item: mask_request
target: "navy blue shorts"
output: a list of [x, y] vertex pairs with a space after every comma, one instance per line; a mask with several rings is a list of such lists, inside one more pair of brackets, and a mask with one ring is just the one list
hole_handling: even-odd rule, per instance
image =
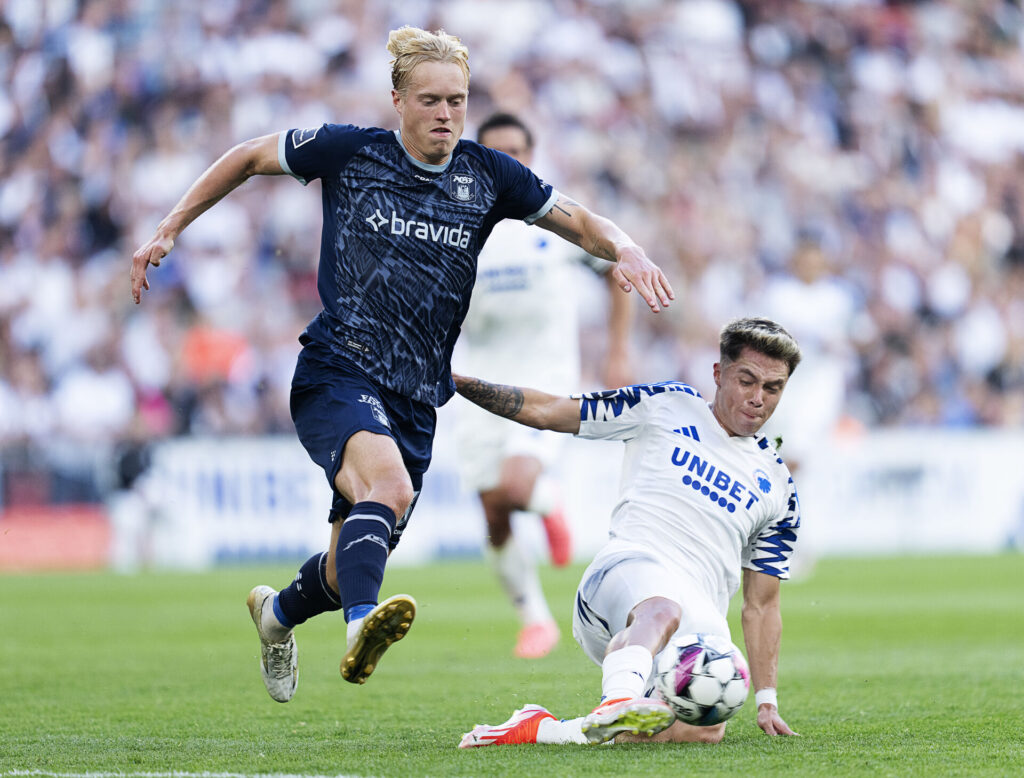
[[[323, 469], [334, 494], [334, 501], [329, 518], [331, 522], [346, 518], [352, 505], [334, 489], [334, 480], [341, 466], [345, 445], [352, 435], [361, 430], [387, 435], [396, 441], [417, 498], [422, 487], [423, 477], [430, 463], [437, 411], [431, 406], [405, 397], [375, 383], [359, 367], [336, 355], [326, 346], [310, 341], [300, 352], [293, 379], [290, 400], [291, 413], [300, 441], [311, 458]], [[415, 496], [405, 515], [400, 517], [391, 541], [392, 549], [397, 543], [417, 501]]]

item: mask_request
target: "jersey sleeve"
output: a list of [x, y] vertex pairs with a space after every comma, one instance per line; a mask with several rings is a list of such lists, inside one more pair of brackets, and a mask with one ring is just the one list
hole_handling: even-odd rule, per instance
[[325, 178], [337, 174], [356, 151], [368, 142], [365, 132], [351, 125], [324, 124], [310, 129], [291, 129], [281, 133], [278, 143], [278, 158], [283, 170], [304, 184], [316, 178]]
[[742, 563], [744, 568], [785, 579], [790, 577], [789, 563], [794, 550], [800, 523], [799, 501], [794, 482], [791, 476], [788, 480], [788, 488], [785, 509], [754, 536], [743, 550]]
[[576, 436], [591, 439], [629, 440], [637, 436], [649, 419], [660, 398], [670, 392], [685, 392], [699, 399], [699, 394], [686, 384], [675, 382], [664, 382], [656, 384], [641, 384], [624, 387], [619, 389], [572, 395], [574, 399], [580, 399], [580, 429]]
[[500, 218], [521, 219], [530, 225], [548, 213], [556, 202], [559, 194], [553, 187], [542, 180], [528, 168], [508, 155], [486, 147], [480, 148], [492, 168], [499, 194], [495, 209], [496, 215]]
[[642, 403], [635, 401], [635, 387], [620, 388], [571, 396], [580, 400], [580, 427], [577, 437], [588, 439], [627, 440], [635, 437], [642, 428], [647, 416], [647, 407]]

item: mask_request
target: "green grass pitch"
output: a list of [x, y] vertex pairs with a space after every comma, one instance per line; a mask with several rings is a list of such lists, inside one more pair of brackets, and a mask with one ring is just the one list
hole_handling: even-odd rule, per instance
[[820, 561], [811, 575], [783, 585], [784, 636], [780, 672], [780, 711], [802, 737], [769, 739], [756, 728], [751, 700], [735, 717], [721, 745], [539, 746], [456, 749], [460, 736], [478, 722], [499, 723], [524, 702], [538, 702], [564, 718], [585, 713], [598, 701], [600, 671], [586, 660], [569, 635], [569, 607], [582, 567], [543, 570], [549, 598], [562, 616], [563, 642], [544, 660], [520, 661], [510, 655], [517, 623], [487, 568], [477, 561], [388, 570], [383, 595], [406, 591], [418, 598], [419, 616], [408, 637], [393, 647], [365, 687], [346, 684], [337, 673], [345, 632], [340, 614], [327, 614], [298, 629], [301, 674], [297, 696], [286, 706], [269, 700], [259, 679], [257, 639], [245, 606], [246, 593], [256, 583], [285, 586], [293, 568], [229, 569], [206, 574], [90, 574], [0, 577], [0, 776], [111, 774], [425, 776], [825, 776], [894, 775], [943, 776], [1024, 775], [1024, 555]]

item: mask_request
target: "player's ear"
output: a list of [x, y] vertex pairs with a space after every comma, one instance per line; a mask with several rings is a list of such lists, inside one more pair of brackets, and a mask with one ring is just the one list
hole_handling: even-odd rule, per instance
[[717, 362], [713, 364], [713, 374], [715, 386], [720, 388], [721, 384], [720, 380], [721, 376], [721, 364]]
[[402, 111], [402, 95], [396, 90], [392, 88], [391, 93], [393, 105], [395, 109], [401, 117]]

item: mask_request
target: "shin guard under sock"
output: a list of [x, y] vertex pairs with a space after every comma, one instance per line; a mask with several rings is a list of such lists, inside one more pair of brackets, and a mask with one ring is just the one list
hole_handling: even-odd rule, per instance
[[336, 552], [337, 577], [341, 601], [345, 611], [346, 621], [350, 620], [352, 607], [377, 603], [389, 550], [389, 542], [396, 523], [395, 513], [389, 507], [380, 503], [364, 501], [353, 506], [341, 529]]
[[611, 652], [605, 656], [602, 666], [602, 701], [610, 699], [635, 698], [643, 696], [653, 668], [653, 656], [646, 647], [639, 645], [629, 645]]

